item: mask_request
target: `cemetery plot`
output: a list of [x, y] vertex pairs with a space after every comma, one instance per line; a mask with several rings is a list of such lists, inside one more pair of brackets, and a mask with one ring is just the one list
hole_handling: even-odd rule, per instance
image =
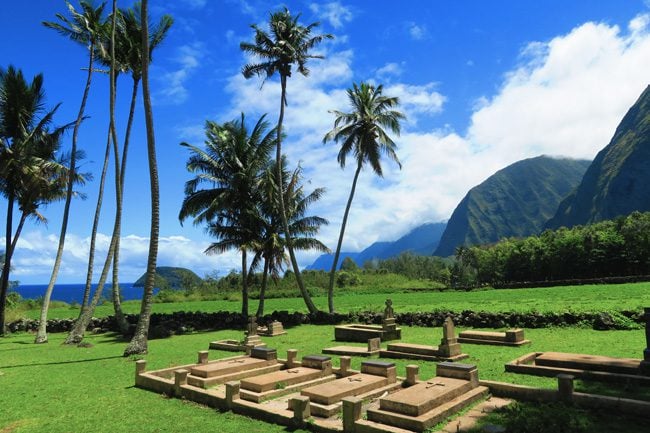
[[372, 325], [354, 324], [335, 326], [335, 341], [367, 342], [369, 339], [378, 338], [382, 341], [401, 340], [401, 329], [396, 326], [392, 304], [391, 300], [387, 298], [381, 326], [377, 325]]
[[323, 349], [321, 353], [328, 354], [332, 354], [342, 356], [353, 356], [368, 357], [379, 353], [380, 349], [381, 349], [380, 344], [381, 341], [380, 338], [373, 338], [368, 340], [367, 347], [349, 346], [337, 346]]
[[458, 339], [459, 343], [468, 344], [502, 345], [503, 346], [519, 346], [530, 343], [530, 340], [526, 340], [524, 337], [524, 329], [511, 329], [504, 332], [494, 332], [470, 330], [461, 332]]
[[644, 375], [641, 366], [642, 360], [638, 359], [609, 357], [593, 355], [553, 352], [536, 352], [524, 355], [506, 364], [505, 368], [507, 372], [553, 377], [559, 374], [570, 374], [578, 378], [614, 382], [623, 382], [632, 381], [642, 385], [650, 385], [650, 376]]

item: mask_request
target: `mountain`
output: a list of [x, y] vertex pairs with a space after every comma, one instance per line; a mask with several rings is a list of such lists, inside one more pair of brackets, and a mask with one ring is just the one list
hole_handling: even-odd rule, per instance
[[[201, 278], [189, 269], [176, 267], [157, 267], [154, 286], [160, 289], [185, 289], [201, 282]], [[146, 272], [132, 285], [135, 287], [143, 287], [146, 276]]]
[[580, 160], [541, 156], [517, 162], [499, 171], [477, 186], [471, 189], [456, 208], [448, 222], [447, 227], [434, 254], [440, 256], [454, 255], [456, 247], [463, 245], [468, 246], [495, 242], [505, 237], [522, 237], [538, 233], [551, 216], [555, 214], [561, 201], [578, 185], [590, 162], [585, 160]]
[[627, 215], [634, 211], [650, 211], [650, 86], [648, 86], [623, 118], [609, 144], [601, 150], [587, 170], [582, 181], [575, 191], [561, 203], [554, 217], [548, 221], [547, 228], [570, 227], [615, 218], [622, 215]]
[[[359, 253], [341, 252], [339, 259], [339, 267], [345, 257], [351, 257], [361, 267], [366, 261], [374, 259], [385, 259], [396, 256], [403, 252], [409, 251], [419, 255], [430, 255], [435, 250], [447, 223], [438, 222], [424, 224], [414, 229], [406, 235], [393, 242], [375, 242]], [[314, 262], [305, 269], [309, 270], [330, 270], [333, 262], [333, 254], [323, 254], [317, 258]]]

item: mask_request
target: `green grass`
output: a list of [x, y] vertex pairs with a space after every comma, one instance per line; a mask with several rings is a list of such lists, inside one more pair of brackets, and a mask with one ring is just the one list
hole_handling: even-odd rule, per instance
[[[459, 312], [465, 310], [495, 312], [562, 312], [566, 311], [581, 312], [596, 312], [612, 310], [640, 310], [645, 306], [650, 305], [650, 282], [613, 285], [593, 285], [524, 289], [481, 290], [469, 292], [417, 290], [388, 293], [358, 293], [348, 292], [335, 298], [335, 307], [339, 312], [356, 311], [382, 311], [386, 297], [391, 297], [396, 313], [405, 312], [447, 310]], [[153, 310], [157, 313], [169, 313], [177, 311], [240, 311], [242, 304], [238, 301], [216, 300], [154, 304]], [[266, 311], [271, 312], [275, 310], [306, 311], [302, 298], [266, 299]], [[49, 318], [75, 318], [78, 314], [78, 309], [69, 307], [50, 308]], [[113, 307], [109, 302], [97, 308], [95, 317], [113, 315]], [[139, 302], [131, 301], [122, 303], [126, 313], [139, 313]], [[314, 302], [320, 309], [327, 310], [327, 297], [315, 297]], [[22, 313], [27, 318], [37, 319], [40, 312], [36, 310], [30, 310]], [[258, 303], [251, 299], [250, 311], [255, 311]]]
[[[166, 398], [155, 393], [133, 388], [134, 361], [120, 357], [126, 343], [109, 335], [89, 335], [85, 340], [94, 346], [82, 348], [61, 346], [65, 334], [50, 334], [50, 344], [34, 346], [31, 334], [19, 334], [0, 339], [0, 378], [2, 415], [0, 419], [0, 432], [129, 432], [134, 431], [149, 432], [217, 431], [221, 433], [236, 432], [283, 432], [284, 428], [227, 413], [223, 413], [182, 400]], [[526, 330], [526, 337], [533, 341], [532, 345], [516, 348], [489, 346], [462, 345], [470, 357], [466, 362], [478, 363], [480, 378], [548, 388], [556, 388], [556, 380], [503, 372], [505, 363], [527, 352], [551, 350], [640, 358], [645, 342], [643, 330], [605, 332], [572, 328]], [[150, 341], [150, 353], [145, 357], [149, 370], [196, 362], [196, 351], [206, 349], [210, 341], [217, 339], [238, 339], [242, 337], [241, 331], [220, 331], [186, 335]], [[297, 348], [300, 356], [320, 353], [322, 348], [335, 345], [332, 326], [306, 325], [287, 329], [289, 334], [273, 338], [261, 337], [269, 346], [277, 348], [282, 358], [288, 349]], [[405, 327], [402, 341], [437, 345], [442, 333], [440, 328]], [[435, 374], [435, 363], [417, 362], [420, 366], [420, 377], [426, 380]], [[411, 360], [395, 360], [399, 375], [405, 375], [405, 365], [415, 363]], [[229, 352], [210, 351], [210, 358], [232, 356]], [[606, 392], [626, 395], [626, 390], [606, 387]], [[353, 357], [353, 368], [360, 368], [361, 359]], [[641, 432], [645, 430], [630, 428], [629, 432]]]

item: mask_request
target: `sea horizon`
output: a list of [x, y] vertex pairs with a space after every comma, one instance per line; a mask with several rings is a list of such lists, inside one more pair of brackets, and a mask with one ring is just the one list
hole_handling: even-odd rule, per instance
[[[52, 294], [51, 299], [68, 303], [81, 303], [83, 299], [83, 294], [85, 287], [85, 283], [79, 283], [75, 284], [55, 284]], [[24, 299], [37, 299], [43, 297], [49, 284], [20, 284], [12, 290], [19, 294]], [[120, 289], [123, 300], [138, 300], [142, 298], [143, 287], [134, 287], [134, 282], [127, 282], [125, 283], [120, 283]], [[112, 285], [108, 283], [104, 285], [102, 297], [107, 299], [111, 298]], [[92, 294], [99, 285], [94, 282], [91, 286]]]

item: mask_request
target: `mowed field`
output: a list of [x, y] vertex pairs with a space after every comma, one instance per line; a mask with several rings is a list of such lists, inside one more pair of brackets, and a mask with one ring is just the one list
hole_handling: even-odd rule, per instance
[[[184, 400], [172, 399], [134, 387], [134, 358], [123, 358], [121, 354], [126, 343], [112, 334], [90, 335], [84, 340], [91, 347], [73, 347], [61, 346], [65, 334], [50, 334], [50, 343], [35, 346], [31, 334], [16, 334], [0, 340], [0, 386], [3, 392], [0, 396], [0, 431], [21, 433], [32, 432], [162, 432], [215, 431], [222, 433], [239, 432], [284, 432], [284, 428], [229, 413], [222, 413]], [[466, 362], [478, 364], [480, 378], [551, 388], [556, 386], [556, 380], [503, 372], [505, 363], [527, 352], [551, 350], [640, 358], [644, 345], [643, 330], [623, 331], [598, 331], [576, 328], [526, 329], [526, 336], [532, 340], [532, 345], [516, 348], [489, 346], [463, 345], [463, 351], [471, 356]], [[196, 362], [196, 351], [207, 349], [210, 341], [228, 338], [243, 338], [242, 331], [232, 330], [191, 334], [150, 341], [150, 353], [144, 357], [150, 370]], [[309, 354], [318, 354], [323, 348], [338, 344], [333, 341], [333, 326], [305, 325], [288, 329], [288, 335], [273, 338], [261, 337], [270, 347], [277, 348], [280, 356], [284, 357], [287, 349], [296, 348], [300, 357]], [[405, 327], [402, 341], [426, 344], [438, 344], [442, 334], [441, 328]], [[614, 414], [606, 418], [603, 431], [644, 432], [648, 421], [624, 419]], [[646, 389], [595, 388], [599, 392], [650, 399]], [[420, 365], [420, 378], [427, 379], [435, 375], [435, 362], [414, 362]], [[405, 375], [405, 366], [415, 361], [395, 360], [400, 377]], [[210, 351], [211, 359], [232, 356], [230, 352]], [[577, 382], [576, 390], [594, 390], [593, 386]], [[354, 358], [352, 367], [360, 368], [361, 358]], [[625, 430], [607, 429], [610, 424], [616, 427], [624, 426]], [[338, 366], [338, 359], [334, 356], [334, 364]]]
[[[493, 312], [588, 312], [638, 310], [650, 305], [650, 282], [629, 284], [568, 286], [544, 288], [460, 291], [414, 290], [402, 290], [391, 293], [355, 293], [348, 291], [335, 297], [335, 306], [338, 312], [361, 311], [383, 311], [385, 299], [391, 297], [396, 313], [405, 312], [422, 312], [440, 310], [459, 312], [466, 310]], [[154, 304], [153, 311], [157, 313], [169, 313], [177, 311], [201, 311], [205, 312], [226, 311], [238, 312], [242, 308], [239, 301], [216, 300], [206, 301], [164, 303]], [[265, 300], [266, 314], [275, 311], [307, 311], [302, 298], [278, 298]], [[78, 308], [72, 307], [50, 308], [49, 318], [75, 318], [78, 314]], [[113, 307], [109, 302], [97, 308], [95, 317], [113, 315]], [[129, 301], [122, 304], [126, 313], [139, 313], [139, 301]], [[314, 301], [320, 309], [327, 311], [327, 298], [315, 296]], [[28, 318], [37, 319], [40, 311], [31, 310], [20, 314]], [[252, 299], [250, 303], [250, 311], [256, 311], [257, 301]]]

